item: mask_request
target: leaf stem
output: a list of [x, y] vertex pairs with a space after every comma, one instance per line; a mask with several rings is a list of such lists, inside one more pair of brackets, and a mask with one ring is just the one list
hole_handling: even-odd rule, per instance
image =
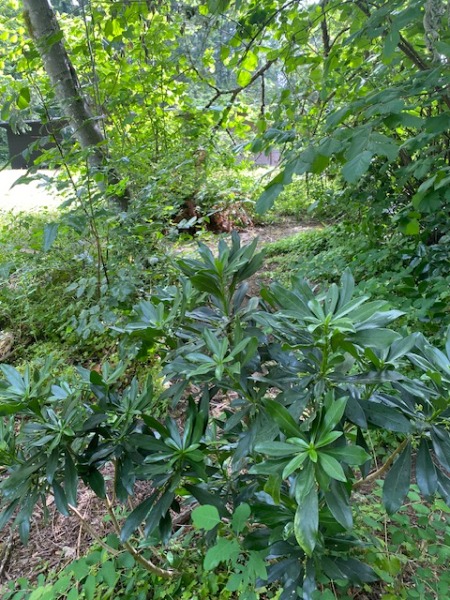
[[116, 556], [120, 553], [116, 550], [103, 541], [96, 531], [74, 506], [69, 504], [69, 508], [72, 513], [77, 517], [81, 524], [85, 529], [95, 540], [98, 544], [108, 552], [115, 556]]
[[[151, 561], [147, 559], [128, 542], [122, 542], [125, 548], [140, 565], [153, 574], [165, 579], [172, 578], [176, 573], [177, 571], [160, 568]], [[114, 513], [113, 506], [108, 496], [106, 496], [106, 503], [107, 509], [112, 521], [115, 530], [118, 536], [120, 537], [121, 528]]]

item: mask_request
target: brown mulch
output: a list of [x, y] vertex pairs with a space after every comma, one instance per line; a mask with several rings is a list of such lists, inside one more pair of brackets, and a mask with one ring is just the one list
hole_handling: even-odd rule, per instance
[[[0, 599], [2, 587], [10, 581], [15, 581], [21, 577], [28, 578], [33, 583], [41, 573], [45, 575], [52, 571], [60, 571], [71, 562], [85, 554], [94, 541], [92, 537], [84, 528], [77, 517], [73, 515], [66, 517], [57, 510], [52, 498], [48, 503], [48, 515], [46, 519], [41, 505], [36, 507], [32, 520], [29, 541], [26, 545], [22, 544], [16, 531], [11, 535], [5, 529], [0, 540], [0, 566], [4, 563], [0, 576]], [[104, 501], [98, 497], [88, 488], [80, 482], [77, 509], [95, 531], [101, 539], [113, 532], [113, 528], [107, 516], [107, 510]], [[148, 482], [141, 481], [136, 483], [133, 505], [137, 505], [150, 494], [151, 490]]]
[[[32, 522], [29, 541], [27, 545], [23, 545], [20, 541], [16, 531], [11, 539], [12, 547], [9, 558], [0, 579], [0, 585], [4, 584], [11, 580], [16, 580], [20, 577], [24, 577], [32, 581], [36, 580], [39, 574], [62, 569], [69, 563], [83, 554], [93, 541], [91, 537], [82, 527], [76, 516], [65, 517], [58, 512], [52, 501], [48, 507], [49, 517], [45, 519], [42, 507], [37, 507]], [[105, 510], [102, 500], [98, 498], [88, 489], [80, 486], [78, 509], [82, 515], [86, 517], [102, 538], [112, 529], [104, 520]]]

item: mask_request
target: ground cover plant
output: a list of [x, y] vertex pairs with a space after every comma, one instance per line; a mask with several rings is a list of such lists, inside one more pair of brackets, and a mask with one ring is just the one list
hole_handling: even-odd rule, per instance
[[[133, 314], [119, 327], [139, 361], [157, 348], [169, 388], [158, 394], [150, 381], [121, 383], [127, 366], [105, 367], [100, 372], [81, 369], [79, 381], [53, 380], [49, 367], [21, 373], [8, 365], [2, 365], [2, 455], [8, 471], [0, 484], [3, 504], [2, 527], [12, 518], [23, 539], [27, 540], [34, 506], [52, 495], [62, 514], [77, 513], [76, 498], [80, 479], [102, 499], [115, 532], [113, 545], [97, 540], [110, 555], [125, 551], [154, 576], [170, 580], [183, 574], [180, 557], [192, 543], [203, 556], [203, 569], [207, 571], [226, 566], [224, 589], [243, 598], [257, 598], [258, 588], [272, 588], [279, 598], [317, 598], [332, 583], [334, 595], [371, 584], [381, 577], [372, 566], [377, 549], [361, 537], [361, 521], [355, 528], [353, 500], [371, 482], [383, 477], [382, 501], [388, 514], [396, 514], [406, 500], [414, 476], [421, 496], [430, 501], [436, 494], [450, 502], [450, 439], [446, 426], [448, 415], [449, 357], [419, 334], [401, 335], [388, 327], [403, 313], [364, 296], [354, 296], [354, 280], [347, 270], [339, 283], [316, 295], [303, 279], [294, 277], [291, 286], [275, 284], [261, 292], [262, 300], [246, 297], [247, 279], [259, 269], [263, 256], [255, 253], [256, 242], [242, 248], [235, 234], [230, 245], [220, 242], [217, 257], [203, 244], [197, 258], [180, 258], [181, 288], [163, 288], [137, 304]], [[129, 512], [121, 507], [134, 493], [137, 480], [149, 482], [149, 494]], [[155, 407], [162, 399], [179, 408], [179, 418], [155, 419]], [[373, 434], [389, 440], [373, 447]]]
[[267, 245], [267, 268], [272, 276], [287, 281], [293, 272], [298, 272], [315, 283], [331, 283], [337, 281], [345, 267], [350, 266], [361, 291], [375, 298], [386, 299], [405, 312], [406, 317], [401, 322], [438, 340], [442, 338], [448, 325], [448, 291], [449, 279], [445, 246], [449, 237], [445, 234], [435, 243], [427, 244], [418, 237], [406, 237], [398, 230], [382, 238], [353, 223], [344, 221], [337, 225], [330, 224], [312, 231], [301, 232], [294, 236]]

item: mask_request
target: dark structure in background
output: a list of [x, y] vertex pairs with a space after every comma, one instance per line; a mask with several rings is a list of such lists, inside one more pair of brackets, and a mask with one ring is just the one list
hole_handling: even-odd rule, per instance
[[281, 160], [281, 155], [280, 151], [276, 150], [271, 150], [268, 154], [262, 153], [255, 155], [254, 161], [256, 165], [263, 166], [278, 166]]
[[[59, 140], [63, 140], [61, 131], [63, 127], [67, 126], [67, 122], [63, 120], [55, 120], [45, 123], [34, 120], [25, 121], [26, 129], [23, 133], [13, 131], [9, 123], [0, 123], [0, 126], [6, 130], [10, 161], [12, 169], [26, 169], [32, 166], [37, 159], [41, 156], [43, 151], [50, 149], [55, 148], [54, 136]], [[39, 165], [45, 168], [45, 164]]]

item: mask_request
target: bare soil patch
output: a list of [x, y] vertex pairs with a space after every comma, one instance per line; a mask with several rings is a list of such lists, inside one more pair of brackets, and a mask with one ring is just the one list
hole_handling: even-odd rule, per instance
[[322, 225], [318, 224], [310, 224], [306, 225], [302, 224], [294, 224], [288, 220], [284, 222], [275, 224], [274, 225], [258, 226], [253, 227], [239, 233], [242, 243], [246, 244], [252, 241], [253, 239], [258, 238], [260, 246], [262, 247], [266, 244], [270, 243], [305, 232], [317, 230], [322, 228]]

